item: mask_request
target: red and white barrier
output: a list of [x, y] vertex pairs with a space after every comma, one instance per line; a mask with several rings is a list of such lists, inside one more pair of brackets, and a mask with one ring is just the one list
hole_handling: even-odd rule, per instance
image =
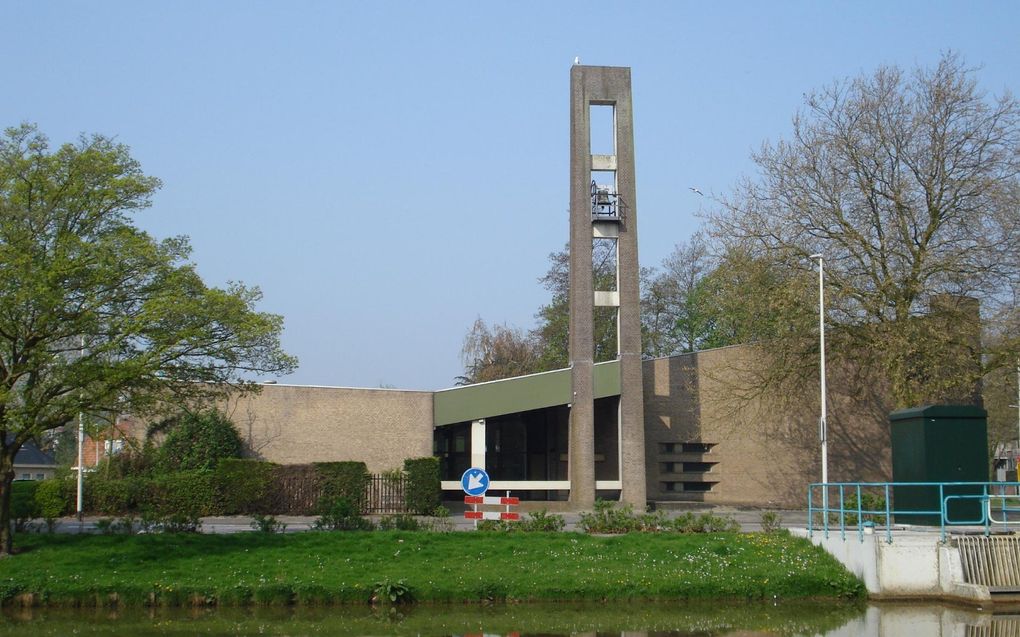
[[465, 496], [464, 502], [467, 504], [501, 505], [519, 505], [519, 497], [501, 497], [479, 496]]
[[520, 519], [520, 514], [516, 512], [481, 511], [465, 511], [465, 519], [480, 520], [513, 520], [515, 521]]
[[[511, 511], [511, 507], [518, 506], [520, 502], [518, 497], [510, 497], [508, 491], [506, 497], [475, 495], [465, 495], [464, 503], [471, 506], [471, 510], [467, 510], [464, 515], [465, 519], [474, 520], [477, 524], [477, 520], [497, 520], [520, 521], [520, 513]], [[487, 506], [504, 506], [504, 511], [480, 511], [479, 506]]]

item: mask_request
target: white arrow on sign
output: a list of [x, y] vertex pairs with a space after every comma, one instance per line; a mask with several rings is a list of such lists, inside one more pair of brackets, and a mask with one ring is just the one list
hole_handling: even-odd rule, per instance
[[469, 475], [468, 478], [468, 490], [473, 490], [483, 488], [482, 474], [477, 472]]

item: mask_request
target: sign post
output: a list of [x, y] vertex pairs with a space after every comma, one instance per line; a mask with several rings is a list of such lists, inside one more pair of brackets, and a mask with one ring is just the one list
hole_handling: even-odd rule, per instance
[[[490, 481], [488, 475], [484, 469], [473, 467], [465, 471], [461, 479], [462, 488], [466, 495], [464, 500], [466, 504], [472, 505], [472, 509], [465, 512], [465, 519], [473, 519], [477, 529], [477, 521], [482, 519], [503, 520], [519, 520], [519, 513], [509, 511], [511, 506], [519, 505], [519, 498], [509, 496], [510, 491], [506, 491], [506, 497], [489, 497], [484, 495], [488, 489]], [[505, 507], [505, 511], [478, 511], [479, 505], [497, 505]]]
[[480, 468], [472, 467], [465, 471], [461, 479], [462, 490], [469, 496], [481, 496], [488, 490], [489, 482], [489, 477], [485, 470]]

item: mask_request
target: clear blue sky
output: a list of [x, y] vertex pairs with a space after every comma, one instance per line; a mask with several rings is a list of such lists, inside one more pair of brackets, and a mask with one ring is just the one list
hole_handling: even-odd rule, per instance
[[586, 64], [631, 66], [633, 76], [641, 263], [654, 266], [697, 228], [700, 200], [687, 186], [722, 194], [752, 168], [747, 156], [765, 140], [784, 137], [806, 91], [884, 64], [931, 64], [946, 49], [958, 50], [970, 64], [982, 66], [981, 84], [992, 93], [1018, 89], [1020, 2], [359, 2], [42, 2], [7, 0], [2, 11], [0, 126], [35, 121], [54, 143], [72, 140], [81, 132], [115, 135], [165, 186], [137, 222], [156, 236], [190, 235], [199, 270], [211, 285], [237, 280], [262, 286], [262, 309], [286, 316], [285, 347], [302, 360], [299, 370], [281, 383], [433, 389], [449, 386], [460, 371], [459, 353], [464, 334], [476, 317], [528, 327], [547, 294], [536, 281], [548, 267], [546, 256], [567, 241], [569, 68], [576, 55]]

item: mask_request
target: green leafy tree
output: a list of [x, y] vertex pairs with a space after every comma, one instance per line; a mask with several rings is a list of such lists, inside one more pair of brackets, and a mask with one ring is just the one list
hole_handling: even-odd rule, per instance
[[537, 323], [534, 333], [539, 345], [539, 360], [538, 371], [544, 371], [565, 368], [569, 363], [569, 246], [565, 246], [563, 250], [549, 254], [549, 269], [539, 281], [551, 295], [550, 302], [540, 307], [535, 316]]
[[[720, 323], [713, 305], [715, 290], [708, 281], [717, 263], [709, 253], [708, 244], [699, 234], [688, 243], [681, 243], [664, 262], [661, 270], [641, 268], [641, 301], [643, 348], [645, 356], [665, 356], [729, 344], [735, 341], [717, 327]], [[568, 247], [549, 254], [549, 269], [539, 280], [551, 295], [550, 301], [539, 308], [535, 316], [537, 324], [530, 332], [504, 325], [489, 326], [479, 318], [468, 332], [462, 352], [465, 373], [456, 381], [465, 384], [563, 368], [569, 366], [569, 254]], [[593, 359], [597, 362], [615, 360], [617, 353], [615, 308], [596, 308], [593, 327], [594, 346]], [[614, 289], [616, 255], [609, 241], [593, 244], [593, 282], [597, 289]]]
[[[1016, 362], [1017, 339], [998, 318], [1014, 315], [1020, 271], [1020, 104], [1011, 96], [989, 97], [978, 89], [975, 73], [953, 54], [946, 54], [934, 68], [918, 68], [910, 74], [892, 66], [810, 93], [788, 139], [765, 145], [753, 156], [759, 175], [742, 183], [709, 220], [714, 238], [744, 261], [729, 264], [734, 273], [742, 263], [753, 268], [745, 280], [767, 270], [780, 286], [721, 290], [749, 309], [773, 307], [774, 313], [758, 315], [776, 337], [766, 342], [779, 361], [772, 371], [790, 370], [792, 363], [817, 356], [802, 309], [761, 297], [798, 283], [813, 270], [812, 253], [822, 253], [825, 257], [827, 324], [832, 333], [830, 355], [849, 368], [879, 370], [895, 407], [927, 401], [970, 400], [976, 383], [989, 369]], [[998, 337], [982, 341], [975, 300], [980, 304], [985, 332]]]
[[186, 412], [172, 419], [168, 424], [160, 426], [161, 430], [167, 431], [166, 437], [156, 452], [156, 460], [157, 468], [164, 472], [187, 470], [213, 470], [221, 459], [230, 458], [240, 458], [242, 450], [242, 440], [235, 426], [226, 416], [215, 410], [209, 410], [194, 413]]
[[987, 421], [990, 461], [994, 460], [997, 451], [1010, 456], [1020, 450], [1017, 442], [1020, 437], [1020, 425], [1017, 406], [1019, 397], [1017, 392], [1018, 368], [1003, 367], [992, 372], [984, 380], [982, 387], [983, 404], [988, 413]]
[[148, 207], [160, 181], [144, 174], [126, 147], [101, 136], [90, 136], [52, 150], [46, 138], [32, 124], [7, 129], [0, 139], [0, 556], [10, 554], [10, 488], [15, 454], [25, 442], [73, 421], [81, 411], [95, 419], [127, 411], [146, 415], [167, 404], [191, 404], [236, 388], [255, 391], [256, 385], [244, 379], [250, 374], [290, 372], [297, 362], [280, 349], [281, 317], [256, 311], [260, 290], [235, 283], [223, 289], [206, 286], [188, 260], [190, 249], [184, 236], [157, 241], [132, 225], [129, 214]]
[[716, 297], [721, 276], [716, 258], [711, 254], [710, 243], [698, 232], [688, 241], [679, 243], [664, 261], [661, 270], [647, 270], [643, 272], [642, 291], [642, 320], [645, 354], [652, 357], [667, 356], [733, 344], [735, 335], [724, 330], [729, 324]]
[[[539, 280], [551, 294], [550, 302], [540, 308], [536, 315], [537, 326], [529, 332], [516, 327], [496, 324], [489, 326], [480, 318], [469, 328], [461, 354], [466, 373], [456, 379], [458, 384], [469, 384], [564, 368], [569, 365], [569, 254], [566, 247], [561, 251], [549, 254], [550, 269]], [[616, 356], [616, 328], [615, 311], [610, 308], [596, 308], [594, 319], [594, 361], [599, 362], [613, 360]], [[597, 289], [609, 289], [615, 278], [615, 253], [606, 242], [593, 245], [593, 281]]]
[[[550, 302], [540, 308], [536, 316], [538, 323], [532, 334], [539, 344], [539, 364], [535, 372], [566, 368], [569, 363], [569, 246], [565, 246], [563, 250], [549, 254], [550, 268], [539, 280], [551, 295]], [[595, 308], [593, 322], [594, 362], [614, 360], [617, 354], [617, 344], [615, 310], [611, 308]], [[610, 241], [593, 244], [593, 284], [596, 289], [605, 290], [614, 289], [616, 256]]]

